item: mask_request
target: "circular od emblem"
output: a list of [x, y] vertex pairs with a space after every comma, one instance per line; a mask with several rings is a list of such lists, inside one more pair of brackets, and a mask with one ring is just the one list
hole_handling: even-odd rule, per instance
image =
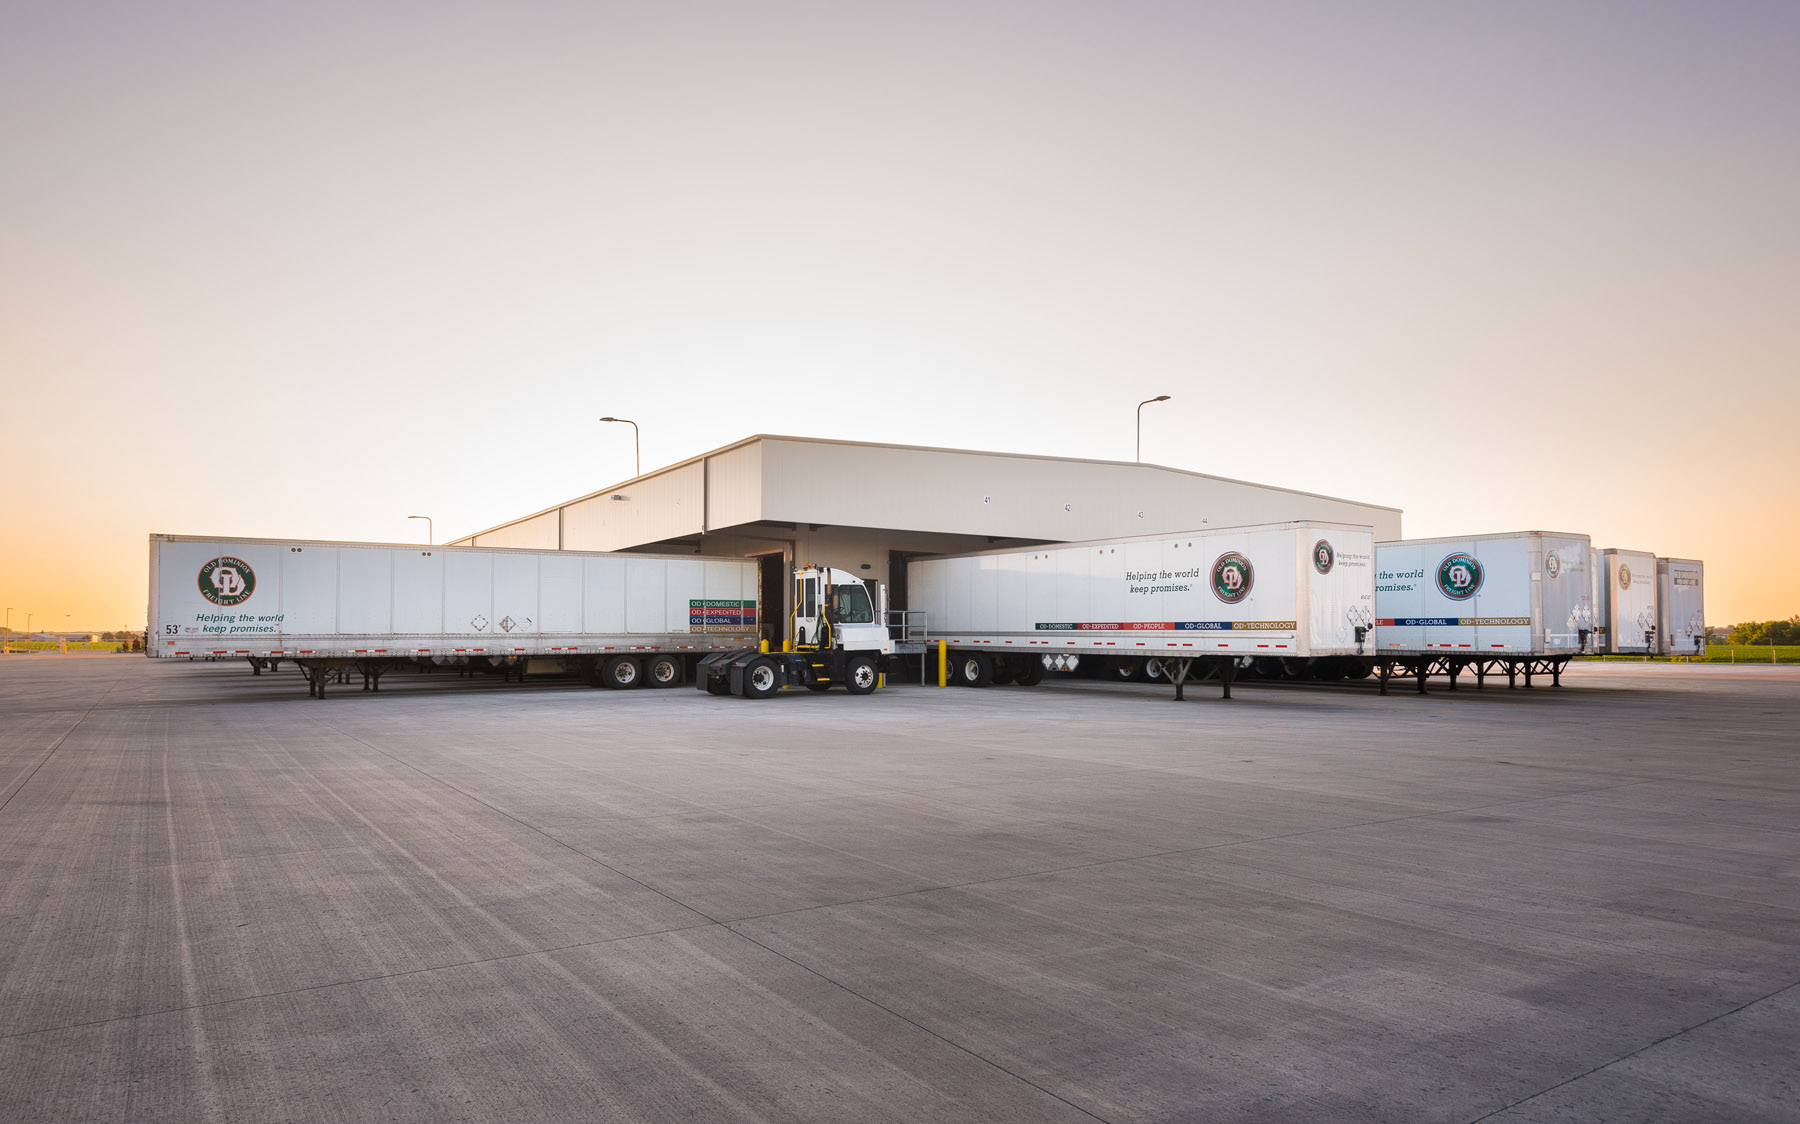
[[1549, 551], [1545, 559], [1545, 571], [1552, 580], [1559, 577], [1562, 566], [1561, 560], [1556, 551]]
[[1254, 576], [1253, 568], [1248, 559], [1238, 552], [1227, 552], [1216, 560], [1212, 569], [1211, 584], [1214, 595], [1227, 604], [1237, 604], [1247, 596], [1253, 586]]
[[1483, 582], [1483, 570], [1478, 560], [1463, 551], [1449, 555], [1440, 562], [1436, 575], [1437, 583], [1443, 595], [1453, 600], [1464, 600], [1474, 595]]
[[1335, 553], [1331, 544], [1326, 540], [1321, 539], [1313, 546], [1313, 563], [1317, 571], [1321, 574], [1328, 574], [1335, 565]]
[[212, 559], [200, 568], [198, 579], [199, 590], [208, 601], [221, 606], [235, 606], [249, 599], [255, 589], [255, 574], [249, 563], [234, 557], [225, 556]]
[[1629, 589], [1632, 579], [1631, 571], [1628, 564], [1620, 563], [1618, 570], [1618, 582], [1621, 590]]

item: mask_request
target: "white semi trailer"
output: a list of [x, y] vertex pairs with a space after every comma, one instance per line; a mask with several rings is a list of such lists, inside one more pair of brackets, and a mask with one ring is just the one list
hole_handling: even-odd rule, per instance
[[1472, 670], [1481, 686], [1487, 674], [1504, 670], [1511, 686], [1521, 672], [1529, 688], [1533, 674], [1548, 673], [1558, 685], [1562, 668], [1572, 656], [1588, 651], [1596, 623], [1593, 583], [1594, 557], [1588, 536], [1539, 531], [1394, 541], [1375, 544], [1376, 648], [1382, 659], [1417, 678], [1421, 691], [1429, 674], [1446, 674], [1453, 690], [1461, 670]]
[[1706, 630], [1704, 616], [1704, 563], [1698, 560], [1658, 557], [1656, 561], [1658, 605], [1657, 652], [1664, 655], [1703, 656], [1706, 649]]
[[1595, 601], [1598, 619], [1595, 650], [1608, 654], [1650, 654], [1656, 652], [1659, 623], [1656, 557], [1648, 552], [1608, 548], [1599, 551], [1594, 576]]
[[1372, 531], [1369, 527], [1310, 521], [1295, 522], [990, 551], [911, 561], [908, 565], [909, 610], [923, 611], [931, 633], [946, 648], [948, 679], [963, 685], [1038, 681], [1045, 670], [1094, 659], [1151, 663], [1175, 683], [1178, 699], [1185, 679], [1218, 678], [1226, 698], [1239, 670], [1259, 660], [1276, 669], [1309, 666], [1332, 678], [1365, 670], [1374, 611]]
[[287, 659], [302, 669], [313, 695], [321, 698], [327, 681], [360, 672], [365, 689], [378, 690], [382, 674], [408, 664], [496, 669], [506, 676], [553, 670], [578, 672], [596, 685], [672, 687], [687, 680], [698, 657], [757, 642], [758, 568], [754, 560], [651, 555], [151, 535], [149, 543], [148, 654], [153, 657], [242, 657], [258, 668]]

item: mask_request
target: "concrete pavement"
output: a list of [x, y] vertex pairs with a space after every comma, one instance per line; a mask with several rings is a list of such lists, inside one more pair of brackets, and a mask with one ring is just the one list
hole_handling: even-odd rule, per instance
[[1606, 664], [1576, 667], [1566, 688], [1382, 697], [1359, 687], [1245, 686], [1231, 702], [1104, 683], [982, 690], [894, 688], [863, 699], [792, 691], [761, 703], [676, 691], [603, 692], [567, 684], [389, 678], [378, 696], [344, 689], [310, 701], [295, 672], [121, 658], [0, 664], [0, 1120], [1453, 1121], [1795, 1119], [1800, 1017], [1800, 674], [1785, 668]]

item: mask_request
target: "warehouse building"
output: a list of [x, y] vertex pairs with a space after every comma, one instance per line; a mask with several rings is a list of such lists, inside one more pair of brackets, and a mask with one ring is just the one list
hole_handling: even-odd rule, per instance
[[1377, 541], [1401, 538], [1401, 510], [1149, 464], [763, 435], [757, 435], [455, 541], [449, 545], [697, 554], [759, 558], [769, 609], [765, 621], [786, 620], [773, 600], [794, 564], [819, 563], [859, 572], [889, 585], [891, 606], [905, 607], [905, 560], [922, 555], [1314, 518], [1373, 527]]

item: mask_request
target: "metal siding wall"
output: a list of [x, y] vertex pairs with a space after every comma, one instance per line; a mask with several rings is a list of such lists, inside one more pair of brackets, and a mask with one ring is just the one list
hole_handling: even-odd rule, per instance
[[847, 524], [1012, 538], [1069, 541], [1176, 532], [1208, 527], [1234, 526], [1307, 519], [1371, 526], [1378, 541], [1401, 536], [1399, 511], [1146, 466], [1020, 458], [972, 453], [769, 440], [762, 442], [762, 518], [801, 523]]
[[761, 519], [763, 492], [761, 443], [751, 443], [710, 458], [707, 462], [707, 527], [722, 528], [755, 522]]
[[476, 536], [468, 545], [546, 550], [558, 550], [558, 512], [553, 510], [513, 524]]

